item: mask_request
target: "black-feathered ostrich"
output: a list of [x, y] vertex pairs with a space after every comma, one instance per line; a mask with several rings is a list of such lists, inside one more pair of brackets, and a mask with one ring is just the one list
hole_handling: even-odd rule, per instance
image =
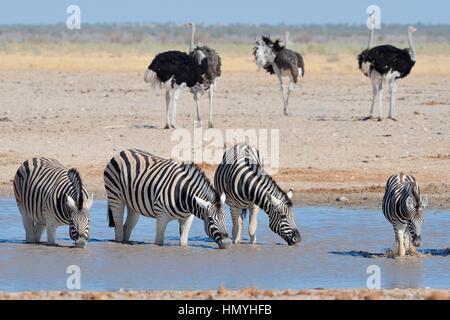
[[379, 113], [378, 120], [382, 121], [382, 109], [383, 85], [386, 80], [389, 83], [390, 99], [389, 119], [397, 121], [395, 104], [397, 87], [397, 80], [406, 77], [410, 72], [416, 61], [416, 55], [412, 39], [412, 35], [417, 29], [411, 25], [408, 29], [408, 36], [409, 48], [400, 49], [391, 45], [382, 45], [371, 48], [373, 42], [374, 32], [374, 28], [371, 28], [368, 48], [358, 55], [358, 61], [360, 70], [368, 77], [370, 77], [373, 89], [373, 97], [371, 107], [370, 116], [363, 119], [373, 119], [374, 115], [374, 108], [376, 97], [379, 96]]
[[176, 124], [176, 103], [180, 93], [183, 88], [189, 88], [195, 99], [197, 108], [196, 125], [201, 127], [201, 120], [198, 103], [198, 93], [202, 93], [209, 88], [210, 94], [210, 111], [209, 126], [212, 127], [212, 97], [211, 86], [216, 84], [216, 80], [220, 75], [220, 59], [214, 50], [206, 47], [198, 47], [192, 50], [195, 33], [195, 25], [187, 24], [194, 27], [191, 37], [191, 45], [189, 54], [178, 51], [169, 51], [158, 54], [151, 63], [145, 73], [144, 78], [145, 82], [150, 83], [154, 88], [158, 85], [165, 88], [166, 92], [166, 124], [165, 128], [175, 128]]
[[[217, 52], [213, 49], [209, 47], [205, 46], [198, 46], [194, 48], [195, 37], [196, 27], [195, 23], [191, 22], [185, 25], [191, 29], [191, 37], [189, 49], [190, 55], [197, 59], [197, 61], [201, 61], [202, 59], [206, 58], [207, 62], [207, 69], [203, 77], [203, 87], [205, 91], [208, 91], [209, 99], [209, 114], [208, 127], [211, 128], [213, 127], [212, 119], [213, 109], [213, 95], [219, 79], [221, 75], [221, 59]], [[198, 92], [193, 92], [195, 103], [196, 101], [196, 127], [202, 127], [198, 98]]]
[[[293, 88], [293, 83], [298, 83], [298, 77], [304, 77], [304, 62], [302, 56], [298, 53], [292, 50], [285, 48], [285, 46], [280, 45], [281, 40], [278, 39], [273, 41], [267, 36], [262, 36], [261, 39], [256, 42], [253, 52], [257, 66], [266, 70], [268, 73], [277, 75], [279, 81], [282, 94], [284, 110], [284, 114], [287, 115], [287, 109], [288, 107], [290, 94]], [[290, 79], [287, 96], [286, 98], [282, 77], [287, 75]]]

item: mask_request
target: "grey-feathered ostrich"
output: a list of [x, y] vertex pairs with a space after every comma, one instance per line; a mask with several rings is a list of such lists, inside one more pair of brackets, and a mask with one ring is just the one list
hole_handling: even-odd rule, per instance
[[[186, 25], [191, 29], [191, 37], [189, 49], [190, 55], [198, 61], [200, 61], [206, 57], [207, 63], [207, 69], [203, 76], [203, 81], [202, 83], [204, 90], [207, 90], [209, 95], [209, 119], [208, 123], [209, 129], [213, 127], [212, 119], [213, 109], [213, 98], [214, 90], [221, 75], [221, 59], [217, 52], [213, 49], [209, 47], [205, 46], [198, 46], [194, 48], [194, 44], [195, 38], [196, 27], [195, 23], [191, 22]], [[198, 92], [193, 92], [195, 103], [196, 101], [196, 127], [202, 127], [200, 111], [199, 109]]]
[[[257, 66], [266, 70], [268, 73], [277, 75], [279, 81], [282, 94], [284, 109], [284, 114], [287, 115], [287, 110], [289, 102], [289, 99], [293, 84], [298, 82], [298, 77], [304, 77], [304, 62], [302, 56], [298, 53], [285, 47], [280, 45], [281, 40], [272, 41], [270, 37], [262, 36], [261, 39], [256, 42], [253, 53]], [[290, 79], [287, 96], [286, 98], [282, 77], [287, 75]]]
[[382, 121], [382, 110], [383, 84], [386, 80], [389, 84], [390, 94], [390, 101], [389, 118], [397, 122], [395, 103], [397, 87], [397, 80], [406, 77], [410, 72], [416, 61], [416, 55], [412, 40], [412, 33], [416, 31], [416, 27], [410, 26], [408, 29], [408, 36], [409, 48], [401, 49], [395, 47], [391, 45], [383, 45], [371, 48], [374, 34], [374, 28], [371, 28], [368, 48], [358, 55], [358, 61], [360, 70], [368, 77], [370, 77], [373, 89], [373, 97], [371, 107], [370, 116], [364, 119], [372, 119], [374, 115], [374, 108], [376, 97], [379, 96], [379, 113], [378, 120]]

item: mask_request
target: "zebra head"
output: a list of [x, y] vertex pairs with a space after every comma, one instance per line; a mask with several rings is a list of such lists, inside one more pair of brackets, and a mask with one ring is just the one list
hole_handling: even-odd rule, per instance
[[268, 37], [262, 36], [261, 40], [257, 40], [254, 47], [253, 54], [255, 58], [256, 65], [257, 65], [259, 69], [267, 67], [269, 65], [274, 62], [276, 55], [273, 48], [274, 44], [274, 42]]
[[421, 231], [422, 225], [424, 221], [424, 209], [428, 203], [428, 198], [421, 198], [417, 196], [409, 196], [406, 200], [406, 204], [408, 212], [408, 222], [407, 226], [409, 234], [411, 235], [412, 241], [414, 246], [419, 247], [421, 244]]
[[[93, 201], [93, 195], [82, 201], [79, 201], [77, 205], [73, 198], [67, 195], [67, 206], [69, 210], [70, 214], [69, 234], [71, 239], [75, 241], [75, 245], [78, 247], [85, 247], [88, 239], [89, 239], [89, 211], [92, 205]], [[82, 195], [79, 197], [83, 197]]]
[[200, 207], [204, 210], [203, 218], [205, 231], [209, 237], [215, 241], [219, 246], [219, 248], [223, 249], [230, 248], [231, 242], [226, 229], [226, 215], [224, 207], [225, 201], [225, 194], [223, 193], [220, 198], [216, 203], [212, 203], [195, 196], [195, 200]]
[[297, 227], [293, 216], [292, 209], [292, 204], [290, 200], [293, 195], [293, 191], [289, 190], [286, 195], [285, 199], [281, 200], [267, 192], [266, 191], [266, 196], [270, 203], [269, 210], [267, 213], [269, 217], [269, 226], [272, 231], [276, 233], [280, 236], [290, 245], [296, 244], [301, 242], [301, 238], [300, 233]]

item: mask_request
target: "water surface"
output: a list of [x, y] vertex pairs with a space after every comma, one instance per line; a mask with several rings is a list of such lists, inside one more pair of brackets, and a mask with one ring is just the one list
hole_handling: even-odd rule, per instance
[[[263, 289], [340, 288], [366, 287], [368, 265], [379, 265], [381, 272], [381, 287], [386, 288], [416, 288], [423, 287], [450, 288], [450, 257], [447, 249], [450, 245], [450, 211], [427, 211], [422, 238], [421, 257], [409, 257], [402, 259], [390, 259], [385, 257], [385, 249], [393, 244], [393, 230], [380, 211], [327, 208], [296, 208], [295, 213], [302, 237], [302, 243], [298, 246], [287, 246], [283, 240], [269, 230], [267, 216], [261, 211], [258, 218], [257, 245], [242, 244], [233, 246], [230, 250], [219, 250], [214, 242], [205, 236], [201, 220], [195, 219], [189, 236], [190, 248], [179, 247], [178, 222], [169, 223], [166, 233], [166, 247], [153, 246], [155, 231], [155, 219], [141, 217], [132, 235], [133, 245], [110, 242], [114, 237], [114, 230], [107, 227], [105, 201], [96, 201], [91, 211], [91, 240], [85, 249], [73, 248], [68, 233], [68, 227], [59, 227], [57, 233], [57, 242], [64, 247], [25, 244], [23, 227], [14, 199], [0, 197], [0, 291], [57, 290], [66, 290], [66, 270], [69, 265], [78, 265], [81, 269], [81, 285], [83, 290], [116, 290], [120, 289], [153, 290], [175, 290], [216, 289], [220, 284], [232, 290], [250, 286]], [[244, 228], [244, 241], [248, 242], [246, 220]], [[43, 241], [47, 240], [44, 232]]]

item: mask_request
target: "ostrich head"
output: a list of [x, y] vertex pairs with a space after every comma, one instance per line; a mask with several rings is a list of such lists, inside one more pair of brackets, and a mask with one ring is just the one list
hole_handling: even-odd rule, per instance
[[274, 48], [275, 43], [267, 36], [262, 36], [261, 39], [256, 41], [255, 46], [253, 52], [255, 59], [256, 64], [258, 67], [258, 69], [266, 67], [270, 64], [274, 62], [276, 55]]
[[409, 26], [408, 31], [409, 33], [413, 33], [417, 31], [417, 29], [413, 26]]

